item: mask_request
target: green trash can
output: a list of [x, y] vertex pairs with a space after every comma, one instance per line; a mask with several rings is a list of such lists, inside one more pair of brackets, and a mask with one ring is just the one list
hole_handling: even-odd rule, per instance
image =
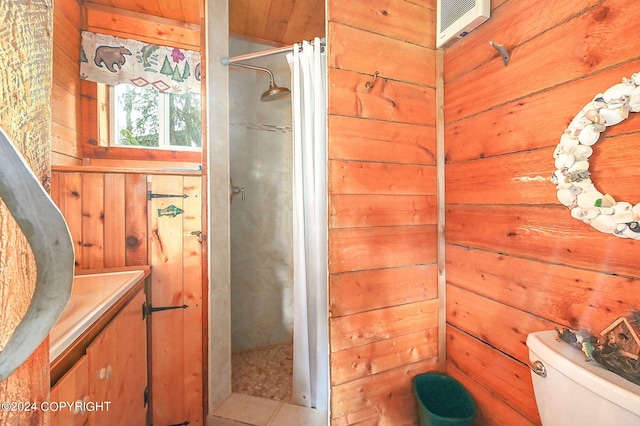
[[470, 425], [476, 415], [476, 408], [468, 392], [457, 380], [447, 375], [436, 373], [426, 373], [415, 376], [413, 380], [413, 387], [418, 406], [419, 426], [428, 426]]

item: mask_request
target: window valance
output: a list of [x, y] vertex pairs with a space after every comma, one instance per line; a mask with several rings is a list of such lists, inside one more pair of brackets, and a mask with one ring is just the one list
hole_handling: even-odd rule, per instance
[[161, 92], [183, 93], [187, 92], [200, 93], [200, 54], [196, 51], [175, 48], [146, 43], [140, 41], [83, 31], [81, 49], [80, 77], [87, 80], [112, 85], [127, 83], [140, 87], [153, 88]]

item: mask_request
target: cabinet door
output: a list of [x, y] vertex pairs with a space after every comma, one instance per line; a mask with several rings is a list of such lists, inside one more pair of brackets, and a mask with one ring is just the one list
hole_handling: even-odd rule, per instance
[[85, 402], [89, 401], [88, 372], [88, 361], [87, 356], [83, 356], [58, 382], [51, 390], [50, 399], [50, 407], [56, 407], [56, 403], [74, 403], [79, 402], [78, 406], [73, 408], [50, 409], [50, 426], [78, 426], [85, 425], [88, 420], [88, 412], [85, 410], [81, 410]]
[[109, 402], [101, 408], [89, 413], [89, 418], [92, 425], [146, 425], [146, 406], [144, 398], [147, 378], [146, 324], [142, 317], [142, 305], [145, 300], [145, 295], [141, 290], [136, 297], [125, 306], [122, 310], [100, 334], [87, 350], [89, 362], [89, 389], [91, 401], [97, 404]]

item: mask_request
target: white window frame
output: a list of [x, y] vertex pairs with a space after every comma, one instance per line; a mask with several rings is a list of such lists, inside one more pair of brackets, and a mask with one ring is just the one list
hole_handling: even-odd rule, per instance
[[159, 146], [157, 147], [126, 145], [117, 144], [118, 136], [117, 115], [116, 111], [117, 105], [117, 99], [115, 91], [115, 86], [109, 86], [109, 128], [110, 132], [109, 145], [113, 147], [139, 149], [155, 149], [181, 151], [194, 151], [199, 152], [203, 149], [200, 147], [190, 147], [170, 144], [169, 136], [170, 132], [170, 125], [168, 93], [159, 92], [158, 102], [159, 124]]

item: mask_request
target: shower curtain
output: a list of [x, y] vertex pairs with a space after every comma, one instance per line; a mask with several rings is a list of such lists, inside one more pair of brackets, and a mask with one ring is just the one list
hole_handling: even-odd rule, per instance
[[293, 399], [296, 404], [324, 410], [328, 410], [329, 390], [328, 318], [328, 297], [327, 174], [327, 143], [326, 132], [327, 122], [326, 99], [326, 56], [322, 51], [320, 38], [316, 38], [313, 43], [305, 42], [294, 45], [293, 52], [287, 55], [292, 74], [292, 96], [294, 155], [294, 239], [293, 243], [294, 271], [294, 338]]

